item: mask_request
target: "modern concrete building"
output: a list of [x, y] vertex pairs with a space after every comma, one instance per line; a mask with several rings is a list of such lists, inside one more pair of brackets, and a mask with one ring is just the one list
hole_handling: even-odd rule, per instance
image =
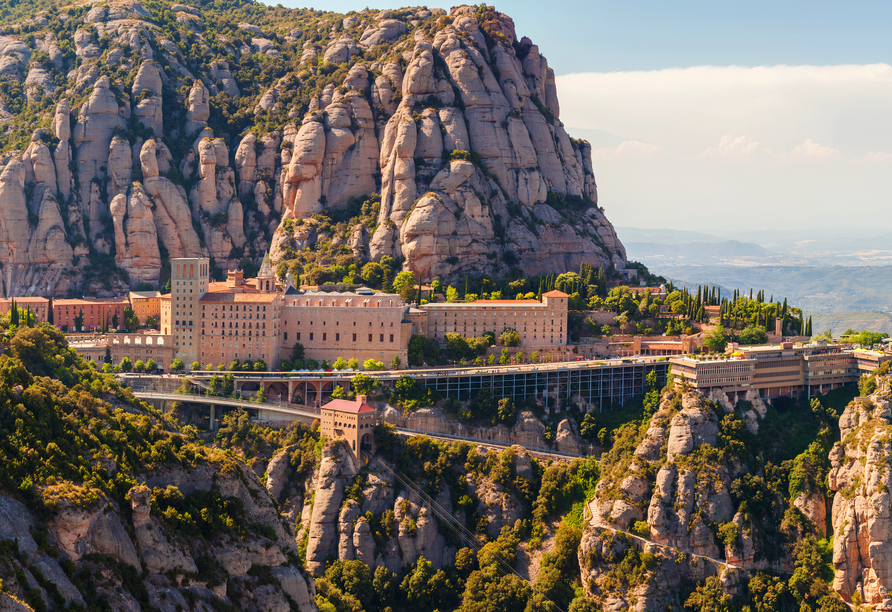
[[811, 396], [817, 393], [824, 393], [843, 386], [856, 384], [861, 375], [872, 371], [884, 362], [892, 359], [892, 355], [872, 351], [848, 350], [841, 345], [813, 344], [796, 345], [788, 342], [777, 345], [742, 347], [730, 345], [726, 354], [718, 358], [687, 356], [677, 356], [670, 359], [672, 365], [671, 374], [676, 382], [684, 380], [708, 395], [716, 390], [726, 393], [732, 402], [746, 397], [747, 393], [754, 390], [764, 399], [786, 396]]

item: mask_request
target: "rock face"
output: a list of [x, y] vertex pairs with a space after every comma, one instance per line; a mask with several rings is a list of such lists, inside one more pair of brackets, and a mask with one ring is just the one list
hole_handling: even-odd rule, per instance
[[516, 423], [509, 428], [504, 425], [489, 427], [470, 427], [458, 421], [450, 420], [440, 408], [424, 408], [411, 412], [405, 417], [394, 407], [386, 405], [383, 410], [383, 420], [393, 425], [431, 433], [443, 433], [462, 436], [506, 444], [512, 444], [535, 449], [552, 449], [581, 455], [588, 447], [584, 440], [580, 437], [575, 423], [566, 418], [559, 423], [555, 444], [550, 444], [543, 439], [547, 428], [532, 412], [524, 411], [519, 414]]
[[[415, 492], [404, 488], [395, 493], [396, 483], [390, 467], [379, 457], [372, 460], [362, 473], [361, 494], [358, 499], [344, 499], [344, 490], [354, 482], [355, 471], [346, 448], [342, 443], [329, 443], [323, 450], [322, 462], [316, 475], [307, 485], [308, 493], [302, 518], [307, 540], [307, 568], [318, 576], [324, 571], [326, 558], [361, 561], [373, 569], [383, 566], [400, 575], [422, 556], [437, 569], [451, 565], [455, 560], [456, 548], [446, 542], [436, 514]], [[504, 527], [512, 527], [523, 515], [522, 503], [503, 485], [481, 475], [467, 478], [459, 495], [467, 494], [478, 501], [475, 510], [486, 523], [488, 536], [497, 537]], [[533, 475], [531, 457], [524, 448], [516, 446], [511, 449], [511, 468], [516, 475], [531, 479]], [[438, 508], [464, 522], [466, 509], [455, 511], [452, 503], [453, 493], [448, 486], [442, 484], [436, 494], [431, 493]], [[379, 542], [373, 534], [368, 518], [369, 514], [380, 522], [382, 516], [391, 516], [393, 530]], [[303, 531], [298, 533], [297, 540], [302, 538]]]
[[831, 467], [829, 485], [834, 494], [832, 506], [832, 523], [834, 539], [833, 563], [835, 570], [833, 588], [849, 601], [856, 592], [864, 603], [874, 609], [886, 609], [892, 602], [888, 593], [892, 586], [892, 499], [889, 492], [892, 482], [888, 467], [892, 446], [889, 435], [892, 430], [892, 417], [887, 396], [888, 381], [882, 381], [880, 390], [868, 398], [858, 398], [849, 404], [840, 418], [841, 442], [836, 443], [830, 454]]
[[[209, 256], [218, 269], [236, 267], [244, 257], [259, 263], [268, 253], [274, 266], [301, 250], [328, 246], [331, 235], [305, 231], [315, 214], [338, 218], [369, 198], [377, 204], [349, 229], [349, 248], [358, 266], [389, 255], [422, 277], [449, 281], [482, 273], [498, 276], [520, 267], [526, 274], [559, 273], [588, 264], [624, 268], [626, 253], [599, 205], [589, 143], [570, 138], [561, 122], [553, 71], [531, 40], [517, 37], [512, 19], [490, 8], [456, 7], [451, 12], [417, 7], [396, 12], [367, 10], [312, 26], [312, 41], [294, 26], [284, 39], [253, 24], [235, 24], [250, 40], [207, 40], [203, 9], [178, 5], [170, 11], [191, 36], [170, 38], [150, 24], [152, 12], [137, 4], [86, 9], [81, 16], [66, 16], [76, 58], [67, 57], [44, 16], [28, 23], [29, 39], [3, 38], [0, 53], [0, 75], [23, 82], [22, 103], [56, 104], [32, 121], [32, 143], [0, 158], [0, 239], [0, 294], [114, 294], [141, 283], [157, 284], [170, 257]], [[270, 78], [269, 61], [281, 62], [286, 71]], [[149, 229], [144, 202], [150, 202], [155, 231]], [[99, 70], [106, 65], [120, 74], [113, 79]], [[253, 100], [244, 114], [240, 109], [242, 96]], [[31, 60], [39, 50], [49, 61]], [[197, 49], [206, 60], [193, 64]], [[107, 264], [111, 255], [122, 275]], [[4, 107], [0, 120], [13, 119]]]

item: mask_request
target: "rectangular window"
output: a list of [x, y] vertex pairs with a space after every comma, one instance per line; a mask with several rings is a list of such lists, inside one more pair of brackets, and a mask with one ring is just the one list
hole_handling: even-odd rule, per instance
[[384, 334], [380, 334], [380, 342], [384, 343]]
[[297, 332], [296, 336], [296, 340], [299, 341], [300, 341], [301, 337], [301, 333], [299, 332]]
[[327, 333], [323, 333], [322, 336], [322, 338], [323, 342], [327, 340]]
[[336, 333], [336, 342], [339, 342], [340, 340], [340, 334], [338, 333]]
[[309, 340], [312, 341], [314, 340], [314, 333], [312, 332], [310, 332], [309, 336]]
[[393, 343], [394, 341], [394, 335], [392, 334], [391, 333], [389, 339], [390, 343]]
[[352, 334], [352, 341], [355, 342], [357, 341], [357, 334], [353, 333], [355, 334]]
[[284, 340], [287, 340], [288, 338], [288, 332], [286, 332], [288, 331], [284, 332]]
[[372, 342], [373, 335], [372, 334], [368, 334], [368, 341], [371, 342]]

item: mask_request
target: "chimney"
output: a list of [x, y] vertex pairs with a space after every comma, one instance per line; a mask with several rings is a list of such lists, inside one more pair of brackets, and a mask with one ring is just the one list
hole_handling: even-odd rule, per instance
[[367, 396], [365, 395], [357, 395], [355, 400], [361, 404], [365, 404], [367, 401]]

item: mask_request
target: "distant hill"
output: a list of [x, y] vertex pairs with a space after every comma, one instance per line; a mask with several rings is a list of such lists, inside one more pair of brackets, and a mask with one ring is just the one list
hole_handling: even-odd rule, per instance
[[888, 333], [892, 334], [892, 313], [879, 311], [843, 311], [839, 312], [833, 312], [817, 313], [813, 315], [813, 330], [818, 333], [828, 330], [832, 330], [834, 334], [839, 334], [848, 329], [853, 329], [857, 331], [866, 330]]
[[624, 241], [629, 258], [635, 260], [642, 258], [689, 259], [701, 262], [734, 258], [750, 258], [760, 261], [775, 258], [774, 254], [760, 246], [755, 244], [735, 241], [711, 242], [697, 242], [674, 244], [628, 241]]
[[651, 266], [651, 272], [673, 278], [682, 278], [695, 283], [714, 283], [747, 291], [751, 288], [756, 290], [763, 289], [770, 295], [786, 297], [804, 309], [807, 313], [855, 311], [881, 311], [892, 305], [892, 266], [843, 266], [821, 267], [763, 265], [756, 266], [704, 265], [688, 265]]
[[723, 242], [728, 239], [716, 235], [691, 231], [667, 229], [652, 229], [625, 227], [615, 227], [616, 233], [624, 244], [631, 242], [650, 243], [657, 243], [671, 245], [677, 245], [700, 242], [711, 243]]

